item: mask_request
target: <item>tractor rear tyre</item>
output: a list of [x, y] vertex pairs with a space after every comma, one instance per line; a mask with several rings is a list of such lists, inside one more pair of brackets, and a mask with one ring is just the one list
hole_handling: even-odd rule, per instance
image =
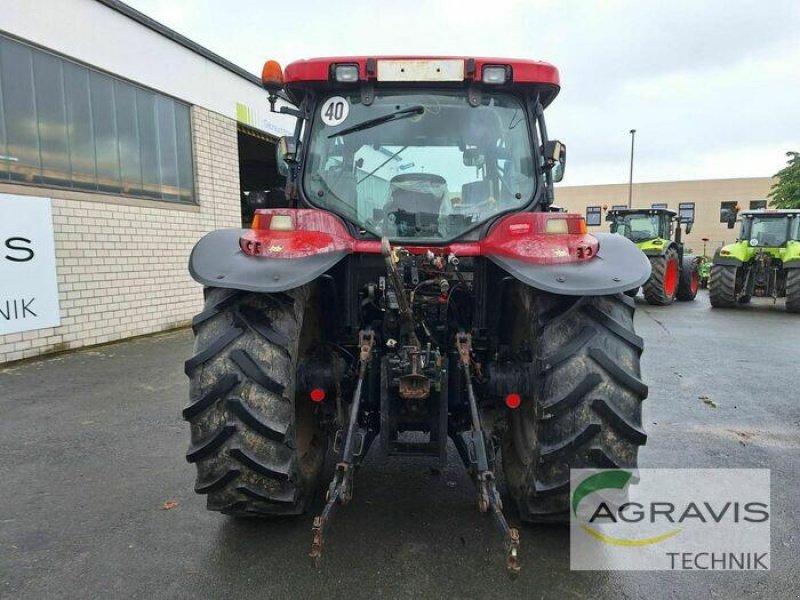
[[709, 291], [709, 295], [711, 306], [717, 308], [730, 308], [735, 306], [737, 302], [736, 293], [736, 282], [739, 268], [735, 266], [721, 265], [713, 265], [712, 267]]
[[627, 296], [631, 298], [635, 298], [638, 295], [640, 288], [638, 287], [631, 290], [628, 290], [624, 292]]
[[300, 514], [306, 510], [314, 494], [327, 447], [327, 439], [319, 427], [313, 403], [295, 397], [295, 376], [297, 361], [314, 342], [319, 330], [318, 306], [307, 287], [287, 293], [259, 294], [219, 288], [207, 288], [204, 310], [193, 319], [195, 338], [194, 355], [186, 361], [185, 370], [190, 379], [190, 402], [182, 412], [191, 429], [191, 443], [186, 459], [197, 466], [196, 493], [207, 494], [207, 509], [237, 516], [286, 515]]
[[680, 271], [677, 251], [670, 247], [664, 255], [650, 257], [652, 272], [650, 278], [643, 284], [643, 291], [646, 301], [653, 305], [670, 305], [675, 299], [678, 288], [679, 273]]
[[699, 277], [697, 264], [695, 260], [691, 258], [684, 258], [680, 273], [677, 294], [678, 301], [691, 301], [695, 300], [699, 286]]
[[800, 313], [800, 268], [786, 270], [786, 311], [793, 313]]
[[523, 521], [531, 522], [562, 522], [568, 519], [570, 468], [636, 468], [638, 447], [647, 441], [641, 422], [641, 403], [649, 390], [641, 380], [640, 359], [643, 343], [633, 327], [634, 302], [624, 294], [593, 297], [569, 297], [543, 293], [520, 285], [514, 292], [515, 327], [511, 342], [511, 348], [532, 358], [532, 389], [516, 410], [511, 411], [508, 426], [502, 441], [502, 458], [507, 490]]

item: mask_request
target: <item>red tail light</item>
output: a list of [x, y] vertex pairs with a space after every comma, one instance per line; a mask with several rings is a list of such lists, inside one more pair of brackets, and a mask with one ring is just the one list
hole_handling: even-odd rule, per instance
[[506, 396], [505, 401], [506, 406], [511, 409], [515, 409], [519, 407], [521, 403], [521, 396], [515, 393], [511, 393]]

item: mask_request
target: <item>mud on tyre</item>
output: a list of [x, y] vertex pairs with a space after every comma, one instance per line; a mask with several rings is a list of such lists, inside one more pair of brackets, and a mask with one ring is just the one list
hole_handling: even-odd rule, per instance
[[518, 336], [511, 342], [520, 349], [531, 348], [533, 360], [533, 393], [513, 412], [503, 441], [502, 456], [507, 489], [523, 520], [530, 522], [566, 521], [568, 517], [570, 468], [636, 468], [638, 447], [647, 441], [641, 422], [641, 403], [649, 390], [641, 379], [639, 362], [643, 344], [633, 327], [634, 302], [624, 294], [596, 297], [568, 297], [541, 293], [520, 285], [516, 291], [512, 308], [516, 311]]
[[195, 338], [194, 355], [186, 361], [185, 370], [190, 379], [190, 402], [182, 411], [191, 428], [191, 443], [186, 458], [197, 467], [196, 493], [207, 495], [207, 509], [240, 516], [300, 514], [306, 510], [314, 494], [326, 450], [327, 440], [318, 427], [312, 403], [297, 401], [295, 397], [295, 372], [298, 359], [313, 342], [318, 330], [318, 306], [308, 286], [288, 293], [258, 294], [215, 288], [207, 289], [204, 310], [193, 319]]

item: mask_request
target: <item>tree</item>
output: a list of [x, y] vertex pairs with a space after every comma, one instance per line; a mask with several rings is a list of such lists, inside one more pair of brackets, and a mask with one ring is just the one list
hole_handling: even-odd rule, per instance
[[800, 152], [789, 151], [786, 154], [789, 158], [787, 166], [774, 175], [779, 180], [771, 188], [769, 195], [771, 199], [770, 205], [779, 208], [787, 209], [796, 208], [800, 208]]

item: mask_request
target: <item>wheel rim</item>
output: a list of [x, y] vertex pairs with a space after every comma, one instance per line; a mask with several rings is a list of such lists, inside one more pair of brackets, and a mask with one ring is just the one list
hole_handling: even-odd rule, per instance
[[667, 264], [664, 279], [664, 292], [667, 297], [672, 297], [675, 293], [678, 276], [678, 269], [677, 260], [673, 259], [667, 262]]
[[696, 294], [699, 286], [699, 279], [697, 271], [692, 271], [691, 277], [690, 290], [692, 294]]

